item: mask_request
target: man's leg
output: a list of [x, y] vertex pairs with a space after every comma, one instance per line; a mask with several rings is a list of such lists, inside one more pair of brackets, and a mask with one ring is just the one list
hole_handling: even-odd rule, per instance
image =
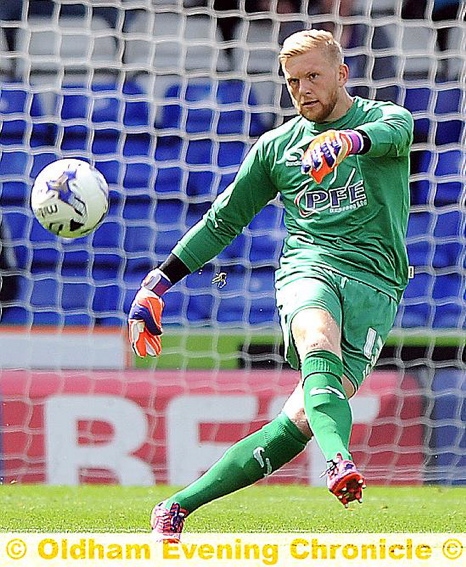
[[328, 312], [319, 308], [306, 308], [297, 313], [292, 322], [292, 331], [294, 342], [300, 358], [303, 389], [303, 405], [311, 429], [327, 461], [331, 462], [334, 457], [339, 453], [345, 458], [351, 458], [348, 449], [352, 423], [352, 416], [347, 396], [342, 383], [343, 379], [343, 365], [341, 360], [340, 331], [338, 324]]
[[165, 503], [169, 506], [175, 502], [179, 503], [189, 514], [204, 504], [252, 484], [276, 471], [304, 450], [305, 446], [309, 440], [285, 414], [281, 413], [278, 417], [260, 429], [230, 447], [221, 458], [204, 475], [187, 487], [170, 497]]
[[283, 411], [272, 421], [257, 431], [236, 443], [226, 451], [222, 458], [218, 461], [201, 477], [154, 508], [151, 521], [154, 531], [167, 538], [178, 539], [186, 516], [205, 504], [250, 485], [271, 474], [302, 452], [310, 439], [310, 435], [303, 432]]
[[337, 454], [341, 454], [344, 459], [350, 459], [349, 442], [352, 425], [352, 416], [351, 409], [342, 384], [343, 366], [339, 357], [330, 351], [322, 350], [318, 350], [309, 352], [304, 359], [302, 367], [302, 373], [304, 397], [304, 408], [318, 444], [327, 461], [331, 462]]
[[327, 484], [329, 489], [345, 506], [352, 500], [361, 500], [364, 480], [352, 461], [349, 449], [349, 443], [352, 425], [352, 415], [343, 381], [343, 365], [341, 360], [340, 329], [333, 317], [325, 310], [318, 308], [306, 308], [296, 314], [292, 324], [293, 336], [301, 361], [305, 413], [317, 442], [328, 463]]

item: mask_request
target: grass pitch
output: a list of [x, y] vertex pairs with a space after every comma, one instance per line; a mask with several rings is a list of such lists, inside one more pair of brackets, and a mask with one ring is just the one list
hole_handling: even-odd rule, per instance
[[[346, 509], [324, 488], [300, 486], [255, 485], [202, 507], [187, 520], [185, 530], [192, 532], [242, 533], [251, 532], [357, 533], [420, 532], [464, 532], [466, 524], [466, 487], [370, 487], [365, 491], [363, 504], [353, 503]], [[148, 532], [150, 511], [154, 505], [175, 491], [175, 487], [157, 486], [149, 488], [93, 485], [73, 487], [13, 484], [0, 486], [1, 501], [0, 532]]]

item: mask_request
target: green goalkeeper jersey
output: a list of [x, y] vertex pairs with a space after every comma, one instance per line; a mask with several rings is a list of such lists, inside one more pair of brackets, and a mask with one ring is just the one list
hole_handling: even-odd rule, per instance
[[[244, 160], [233, 183], [219, 195], [203, 218], [185, 234], [173, 251], [193, 273], [222, 251], [267, 203], [279, 194], [284, 206], [284, 221], [287, 231], [277, 277], [305, 277], [307, 266], [320, 265], [366, 283], [388, 294], [399, 302], [408, 279], [408, 264], [405, 243], [405, 236], [409, 211], [409, 154], [412, 141], [413, 122], [411, 114], [405, 109], [390, 102], [372, 101], [357, 97], [347, 113], [337, 121], [318, 124], [299, 116], [262, 135]], [[302, 155], [315, 135], [329, 129], [356, 129], [367, 134], [371, 142], [369, 150], [363, 154], [349, 156], [318, 185], [312, 178], [300, 172]]]

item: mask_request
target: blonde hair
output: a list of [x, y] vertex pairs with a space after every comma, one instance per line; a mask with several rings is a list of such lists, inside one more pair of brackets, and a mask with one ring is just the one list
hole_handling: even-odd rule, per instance
[[310, 29], [297, 32], [286, 38], [278, 57], [282, 66], [287, 59], [296, 55], [303, 54], [313, 49], [320, 49], [327, 54], [328, 57], [339, 64], [343, 64], [343, 53], [340, 43], [336, 41], [332, 33], [324, 30], [313, 29]]

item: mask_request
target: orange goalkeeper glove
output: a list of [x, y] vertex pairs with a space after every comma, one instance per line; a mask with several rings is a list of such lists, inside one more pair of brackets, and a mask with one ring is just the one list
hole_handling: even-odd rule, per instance
[[311, 175], [317, 183], [321, 183], [325, 176], [332, 172], [348, 155], [359, 153], [363, 146], [363, 139], [360, 133], [354, 130], [329, 130], [316, 136], [310, 144], [305, 152], [303, 157], [301, 170], [305, 174]]
[[136, 355], [141, 357], [152, 356], [160, 356], [162, 348], [161, 342], [162, 328], [161, 319], [164, 303], [160, 296], [171, 287], [172, 284], [161, 270], [155, 269], [148, 273], [135, 297], [131, 306], [128, 318], [129, 330], [129, 338], [132, 348]]

